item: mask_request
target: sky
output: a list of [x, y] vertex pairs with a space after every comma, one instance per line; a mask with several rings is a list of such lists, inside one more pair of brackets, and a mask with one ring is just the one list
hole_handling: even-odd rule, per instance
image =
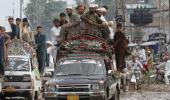
[[[8, 16], [12, 16], [13, 18], [13, 9], [15, 9], [14, 14], [14, 18], [16, 18], [20, 17], [20, 0], [0, 0], [0, 13], [1, 11], [0, 18], [0, 25], [3, 26], [7, 26], [8, 23], [7, 18], [8, 20]], [[74, 2], [76, 0], [64, 0], [62, 1], [67, 1], [69, 4]], [[28, 0], [23, 0], [24, 2], [24, 6], [26, 6], [26, 4], [30, 1]], [[24, 12], [23, 15], [24, 17]]]
[[[0, 0], [0, 13], [1, 11], [0, 18], [0, 25], [5, 26], [7, 25], [5, 24], [8, 24], [7, 20], [8, 16], [13, 16], [13, 9], [15, 9], [14, 13], [15, 12], [14, 18], [16, 18], [20, 17], [20, 0]], [[24, 4], [25, 6], [27, 2], [28, 3], [29, 0], [24, 0], [25, 3]], [[14, 1], [14, 5], [13, 7], [13, 3]]]

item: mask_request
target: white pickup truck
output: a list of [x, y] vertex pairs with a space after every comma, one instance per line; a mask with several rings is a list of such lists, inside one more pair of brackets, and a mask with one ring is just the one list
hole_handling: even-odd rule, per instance
[[[5, 71], [3, 79], [0, 100], [4, 100], [7, 97], [22, 97], [26, 98], [23, 100], [34, 100], [38, 99], [39, 94], [41, 89], [41, 80], [38, 69], [38, 64], [36, 59], [36, 55], [33, 56], [30, 52], [26, 52], [29, 50], [28, 47], [25, 48], [25, 44], [19, 40], [14, 40], [12, 43], [11, 47], [9, 50], [8, 60], [6, 65], [5, 67]], [[27, 48], [28, 50], [26, 50]]]
[[5, 97], [22, 96], [20, 97], [25, 96], [25, 98], [29, 100], [33, 100], [38, 98], [38, 93], [40, 92], [41, 86], [41, 80], [37, 72], [37, 68], [33, 68], [31, 63], [32, 63], [31, 59], [29, 57], [25, 56], [10, 56], [8, 57], [8, 61], [7, 68], [5, 70], [4, 81], [3, 79], [2, 88], [2, 95], [5, 99]]

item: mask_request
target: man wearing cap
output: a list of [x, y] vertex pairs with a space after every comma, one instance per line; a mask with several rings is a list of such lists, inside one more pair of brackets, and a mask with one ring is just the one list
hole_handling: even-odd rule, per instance
[[69, 27], [76, 25], [78, 25], [80, 22], [80, 18], [79, 20], [78, 14], [77, 16], [74, 12], [73, 14], [73, 8], [69, 6], [69, 7], [66, 8], [66, 11], [68, 15], [69, 19], [69, 23], [65, 25]]
[[69, 21], [66, 25], [65, 23], [61, 28], [60, 33], [60, 43], [68, 38], [69, 36], [67, 31], [72, 27], [76, 26], [76, 25], [80, 24], [80, 20], [79, 16], [74, 13], [73, 12], [73, 8], [69, 6], [66, 8], [66, 9], [68, 17], [69, 17]]
[[98, 29], [101, 34], [102, 32], [102, 38], [106, 39], [106, 41], [109, 37], [109, 33], [110, 33], [108, 28], [106, 24], [105, 25], [104, 21], [101, 20], [99, 16], [98, 16], [96, 12], [97, 6], [98, 5], [92, 4], [89, 6], [89, 11], [83, 15], [81, 17], [82, 21], [83, 21], [87, 24], [85, 25], [91, 29], [92, 28], [94, 28], [94, 31], [97, 27], [97, 31]]
[[110, 39], [113, 39], [114, 35], [114, 32], [112, 26], [113, 28], [113, 21], [107, 21], [105, 17], [107, 12], [107, 9], [103, 7], [101, 8], [99, 8], [97, 9], [97, 13], [100, 18], [104, 23], [105, 21], [105, 23], [108, 27], [110, 31]]
[[102, 21], [98, 16], [96, 13], [96, 5], [95, 4], [91, 4], [89, 7], [89, 11], [83, 15], [82, 15], [81, 19], [89, 24], [94, 25], [99, 27], [102, 26]]

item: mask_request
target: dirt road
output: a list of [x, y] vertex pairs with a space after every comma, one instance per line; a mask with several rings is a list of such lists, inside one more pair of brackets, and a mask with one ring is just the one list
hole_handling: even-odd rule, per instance
[[143, 85], [141, 90], [137, 90], [135, 91], [131, 89], [130, 88], [129, 92], [122, 92], [121, 95], [121, 99], [119, 100], [170, 100], [170, 85], [168, 86], [169, 85], [157, 84], [153, 84], [151, 85]]

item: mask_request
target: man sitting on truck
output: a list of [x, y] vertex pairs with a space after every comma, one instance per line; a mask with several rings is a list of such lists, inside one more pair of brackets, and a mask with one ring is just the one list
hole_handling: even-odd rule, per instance
[[83, 20], [86, 24], [87, 22], [86, 27], [87, 27], [96, 29], [96, 27], [98, 31], [99, 29], [101, 34], [102, 32], [102, 38], [106, 39], [107, 41], [109, 38], [110, 30], [109, 29], [105, 22], [101, 20], [99, 16], [97, 15], [96, 10], [97, 10], [94, 4], [91, 4], [89, 7], [89, 11], [83, 15], [81, 16], [82, 22]]

